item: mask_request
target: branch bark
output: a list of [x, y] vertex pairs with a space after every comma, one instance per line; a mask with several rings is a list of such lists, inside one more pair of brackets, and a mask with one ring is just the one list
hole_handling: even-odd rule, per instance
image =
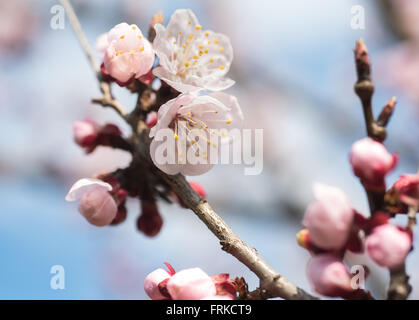
[[[248, 297], [262, 298], [264, 299], [278, 297], [291, 300], [304, 300], [318, 299], [292, 283], [283, 276], [277, 273], [258, 253], [256, 249], [252, 248], [239, 238], [227, 224], [214, 210], [207, 201], [202, 199], [190, 186], [183, 175], [178, 174], [173, 176], [167, 175], [156, 168], [156, 174], [159, 174], [173, 189], [178, 195], [186, 206], [192, 210], [196, 215], [220, 241], [223, 250], [232, 255], [250, 269], [260, 279], [260, 287], [255, 292], [260, 293], [257, 295], [253, 294]], [[98, 74], [99, 71], [96, 63], [93, 58], [87, 41], [76, 15], [73, 10], [68, 0], [59, 0], [66, 9], [67, 13], [83, 49], [87, 56], [94, 71]], [[93, 101], [113, 108], [127, 121], [125, 114], [121, 109], [119, 103], [111, 97], [109, 85], [105, 83], [98, 78], [101, 89], [104, 94], [104, 98], [94, 99]], [[148, 139], [142, 130], [138, 130], [137, 135], [139, 143], [138, 150], [135, 150], [134, 155], [146, 161], [150, 161]], [[139, 127], [144, 128], [145, 126], [139, 124]]]

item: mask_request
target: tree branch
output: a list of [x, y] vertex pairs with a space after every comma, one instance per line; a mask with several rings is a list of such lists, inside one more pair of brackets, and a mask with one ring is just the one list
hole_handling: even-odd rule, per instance
[[[173, 176], [168, 175], [155, 168], [157, 174], [161, 176], [173, 189], [178, 195], [185, 205], [193, 211], [198, 217], [220, 241], [223, 250], [231, 254], [250, 269], [260, 279], [259, 297], [267, 298], [278, 297], [285, 299], [317, 299], [295, 285], [278, 273], [264, 260], [260, 256], [255, 249], [250, 247], [242, 240], [238, 237], [226, 223], [212, 208], [207, 201], [203, 200], [190, 186], [183, 175], [178, 174]], [[94, 71], [98, 72], [97, 66], [90, 52], [91, 51], [77, 18], [68, 0], [60, 0], [65, 7], [70, 20]], [[121, 109], [119, 103], [110, 96], [109, 84], [104, 83], [98, 77], [104, 97], [93, 101], [113, 108], [127, 121], [125, 114]], [[141, 160], [150, 162], [148, 135], [145, 135], [143, 130], [138, 131], [138, 150], [134, 150], [134, 156]], [[144, 128], [145, 126], [139, 123], [139, 127]]]
[[[357, 81], [355, 85], [355, 92], [359, 97], [362, 104], [367, 131], [368, 136], [382, 142], [386, 139], [387, 133], [385, 128], [389, 121], [393, 113], [396, 101], [395, 97], [391, 98], [386, 104], [378, 117], [377, 121], [374, 120], [372, 105], [372, 98], [374, 91], [374, 85], [371, 79], [371, 67], [367, 49], [362, 39], [358, 40], [354, 51], [357, 76]], [[405, 263], [401, 267], [396, 270], [389, 270], [390, 274], [390, 284], [387, 293], [387, 299], [392, 299], [403, 300], [407, 299], [411, 291], [411, 287], [408, 281], [410, 277], [406, 274]], [[378, 211], [387, 211], [385, 204], [385, 190], [379, 191], [373, 191], [365, 189], [368, 199], [371, 215], [372, 216]], [[409, 215], [409, 224], [411, 223], [411, 219]]]

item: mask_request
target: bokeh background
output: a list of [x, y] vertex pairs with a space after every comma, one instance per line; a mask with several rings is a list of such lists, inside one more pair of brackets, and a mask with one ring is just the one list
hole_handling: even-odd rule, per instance
[[[363, 189], [351, 172], [347, 157], [352, 143], [365, 135], [361, 108], [353, 90], [355, 75], [352, 50], [357, 39], [362, 36], [370, 49], [376, 86], [375, 113], [394, 95], [398, 97], [396, 112], [389, 126], [388, 150], [400, 153], [401, 162], [388, 179], [389, 185], [402, 173], [417, 171], [419, 162], [419, 2], [408, 0], [386, 1], [320, 0], [316, 1], [240, 0], [174, 1], [170, 0], [78, 0], [73, 3], [92, 47], [98, 36], [120, 22], [136, 23], [145, 33], [152, 14], [162, 11], [167, 19], [176, 8], [192, 8], [203, 26], [227, 34], [231, 39], [236, 56], [230, 74], [237, 84], [228, 91], [238, 97], [246, 117], [246, 128], [264, 128], [264, 170], [260, 176], [244, 176], [243, 166], [219, 166], [203, 176], [190, 179], [204, 184], [210, 202], [235, 231], [281, 273], [300, 286], [312, 292], [304, 272], [309, 256], [295, 241], [305, 207], [313, 198], [311, 188], [314, 181], [342, 187], [358, 210], [367, 213], [368, 208]], [[139, 203], [129, 202], [129, 218], [121, 226], [98, 228], [89, 225], [77, 212], [77, 204], [63, 201], [68, 189], [77, 179], [128, 165], [130, 158], [125, 152], [99, 148], [87, 157], [72, 141], [72, 121], [88, 117], [116, 123], [128, 134], [127, 128], [112, 111], [90, 103], [90, 99], [99, 95], [97, 83], [67, 19], [64, 30], [54, 30], [50, 27], [51, 9], [58, 1], [32, 0], [0, 0], [0, 299], [144, 299], [143, 278], [167, 260], [178, 270], [198, 266], [210, 274], [229, 272], [232, 277], [244, 275], [253, 289], [257, 284], [257, 278], [233, 258], [220, 250], [217, 240], [192, 213], [175, 205], [159, 204], [165, 223], [161, 233], [154, 239], [147, 238], [135, 229], [135, 220], [139, 213]], [[387, 272], [362, 256], [346, 256], [347, 264], [366, 263], [372, 270], [367, 283], [377, 297], [383, 297], [388, 280]], [[415, 251], [408, 259], [407, 266], [414, 288], [411, 298], [419, 298], [419, 254]], [[62, 265], [65, 269], [65, 290], [51, 290], [50, 285], [52, 265]], [[365, 9], [365, 30], [351, 29], [352, 5], [362, 5]], [[115, 87], [115, 95], [127, 106], [133, 106], [136, 98]], [[397, 223], [406, 223], [402, 217]]]

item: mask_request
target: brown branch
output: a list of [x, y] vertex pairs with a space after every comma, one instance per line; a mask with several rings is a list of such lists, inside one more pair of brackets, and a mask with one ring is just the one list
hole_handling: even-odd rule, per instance
[[219, 240], [223, 250], [232, 255], [249, 268], [252, 272], [256, 274], [260, 281], [260, 287], [258, 292], [263, 292], [264, 298], [280, 297], [284, 299], [296, 300], [307, 299], [315, 299], [315, 298], [293, 284], [284, 277], [278, 274], [258, 253], [256, 249], [250, 247], [233, 232], [233, 231], [217, 213], [213, 209], [207, 201], [201, 199], [181, 174], [172, 176], [159, 172], [177, 193], [187, 207], [191, 209], [198, 217]]
[[[368, 136], [383, 142], [387, 136], [386, 127], [393, 113], [396, 101], [395, 98], [390, 99], [385, 106], [378, 117], [377, 122], [373, 119], [372, 98], [374, 91], [374, 85], [371, 78], [371, 67], [367, 49], [362, 39], [357, 41], [354, 51], [357, 76], [357, 81], [355, 85], [355, 92], [359, 97], [362, 104], [367, 131]], [[408, 281], [410, 277], [406, 274], [405, 263], [401, 267], [396, 270], [389, 270], [390, 274], [390, 284], [387, 293], [387, 299], [392, 299], [403, 300], [407, 299], [411, 291], [411, 287]], [[385, 190], [381, 191], [372, 191], [366, 189], [371, 215], [372, 216], [378, 211], [386, 211], [385, 200]], [[409, 224], [411, 223], [411, 219], [409, 219]]]
[[[173, 176], [168, 175], [155, 168], [156, 172], [172, 187], [186, 206], [191, 209], [208, 228], [220, 241], [223, 250], [231, 254], [250, 269], [260, 279], [260, 287], [258, 290], [263, 293], [263, 298], [279, 297], [285, 299], [317, 299], [295, 285], [274, 270], [266, 261], [261, 258], [256, 249], [250, 247], [242, 240], [238, 237], [226, 223], [212, 208], [207, 201], [203, 200], [190, 186], [183, 175], [178, 174]], [[66, 7], [68, 15], [85, 52], [90, 61], [91, 56], [89, 46], [84, 43], [86, 39], [75, 14], [67, 0], [60, 0], [62, 4]], [[150, 161], [149, 148], [149, 139], [144, 130], [138, 130], [138, 149], [133, 152], [138, 161]], [[103, 105], [113, 107], [126, 120], [125, 114], [121, 111], [119, 103], [111, 97], [109, 87], [100, 82], [104, 97], [92, 100]], [[92, 68], [96, 71], [96, 63], [92, 59], [91, 64]], [[141, 119], [138, 126], [144, 128], [143, 122]]]

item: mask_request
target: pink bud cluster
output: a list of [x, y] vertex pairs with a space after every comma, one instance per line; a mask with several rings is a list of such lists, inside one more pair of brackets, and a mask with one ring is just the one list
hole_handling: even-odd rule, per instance
[[176, 273], [171, 265], [166, 263], [169, 270], [158, 269], [150, 273], [146, 278], [144, 282], [144, 287], [145, 291], [150, 298], [154, 300], [233, 300], [236, 296], [236, 290], [234, 284], [229, 279], [229, 274], [220, 274], [210, 277], [204, 271], [199, 268], [184, 269]]
[[[412, 246], [412, 234], [408, 229], [395, 226], [389, 222], [390, 213], [385, 211], [376, 211], [370, 218], [366, 218], [355, 210], [344, 193], [339, 189], [318, 184], [314, 186], [315, 201], [308, 206], [302, 223], [306, 228], [298, 233], [297, 240], [300, 245], [309, 250], [312, 255], [307, 267], [307, 275], [312, 284], [315, 291], [321, 294], [333, 297], [358, 298], [357, 289], [351, 287], [351, 276], [343, 261], [346, 250], [360, 254], [366, 250], [372, 260], [380, 266], [395, 270], [403, 264]], [[383, 144], [370, 138], [365, 138], [355, 143], [351, 151], [350, 160], [354, 172], [368, 191], [384, 194], [386, 186], [385, 177], [395, 166], [397, 162], [397, 156], [389, 154]], [[415, 206], [416, 210], [419, 203], [419, 175], [403, 175], [386, 194], [387, 203], [393, 201], [393, 209], [409, 206]]]

